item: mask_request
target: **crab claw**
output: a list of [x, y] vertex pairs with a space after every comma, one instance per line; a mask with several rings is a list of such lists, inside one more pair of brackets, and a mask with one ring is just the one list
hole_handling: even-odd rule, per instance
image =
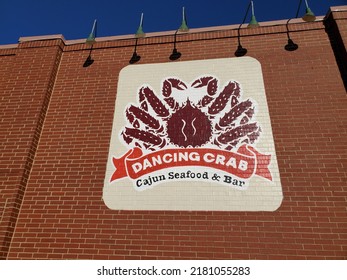
[[213, 95], [216, 93], [217, 89], [217, 79], [211, 76], [207, 76], [209, 77], [203, 77], [198, 79], [193, 82], [191, 86], [195, 88], [200, 88], [206, 86], [207, 86], [207, 92], [209, 95]]
[[172, 78], [168, 78], [170, 79], [166, 79], [163, 83], [162, 90], [162, 95], [166, 97], [168, 97], [170, 96], [172, 92], [172, 88], [177, 88], [175, 89], [182, 90], [187, 89], [187, 87], [185, 84], [185, 83], [178, 79]]

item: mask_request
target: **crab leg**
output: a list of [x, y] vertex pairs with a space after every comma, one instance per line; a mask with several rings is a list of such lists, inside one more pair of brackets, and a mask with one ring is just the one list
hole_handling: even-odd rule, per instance
[[142, 122], [146, 125], [153, 129], [157, 130], [160, 128], [160, 124], [158, 120], [153, 117], [148, 113], [141, 109], [135, 106], [132, 105], [127, 109], [126, 114], [127, 116], [129, 121], [133, 124], [136, 120], [140, 120]]
[[229, 99], [233, 96], [237, 97], [238, 96], [240, 95], [240, 88], [238, 83], [236, 82], [229, 82], [225, 87], [222, 92], [218, 95], [209, 108], [208, 111], [209, 114], [213, 115], [217, 114], [224, 109], [227, 104]]
[[125, 127], [125, 130], [122, 132], [123, 138], [128, 140], [129, 142], [131, 138], [135, 139], [134, 138], [139, 140], [145, 143], [150, 144], [157, 146], [158, 146], [164, 141], [160, 137], [149, 132], [134, 128], [131, 128]]
[[246, 116], [245, 116], [241, 119], [240, 124], [244, 124], [248, 123], [251, 118], [253, 117], [254, 113], [254, 108], [249, 108], [245, 113]]
[[162, 102], [154, 93], [149, 87], [142, 87], [140, 90], [139, 95], [140, 99], [140, 103], [142, 103], [146, 100], [147, 100], [149, 104], [150, 104], [157, 116], [162, 117], [166, 117], [170, 115], [169, 111]]
[[219, 123], [219, 127], [226, 127], [236, 120], [236, 119], [244, 113], [246, 112], [246, 114], [251, 107], [253, 103], [249, 100], [247, 100], [240, 103], [235, 106], [220, 119]]
[[239, 126], [236, 128], [228, 130], [217, 137], [217, 141], [222, 144], [228, 144], [233, 142], [237, 139], [237, 143], [243, 137], [250, 135], [255, 132], [259, 129], [257, 123], [250, 123], [252, 124], [247, 124]]
[[258, 130], [248, 135], [248, 138], [251, 144], [253, 144], [258, 138], [260, 136], [261, 128], [258, 128]]

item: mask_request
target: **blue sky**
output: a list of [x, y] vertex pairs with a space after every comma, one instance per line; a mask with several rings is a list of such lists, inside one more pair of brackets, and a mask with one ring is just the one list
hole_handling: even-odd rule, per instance
[[[68, 40], [86, 38], [90, 32], [94, 18], [98, 20], [97, 37], [131, 34], [135, 33], [139, 24], [141, 12], [144, 13], [143, 28], [145, 32], [153, 32], [173, 30], [177, 29], [181, 23], [182, 7], [186, 9], [187, 20], [189, 28], [195, 28], [238, 24], [242, 22], [249, 0], [240, 1], [224, 0], [201, 1], [195, 0], [173, 0], [169, 1], [159, 0], [138, 1], [134, 0], [5, 0], [0, 1], [0, 45], [17, 43], [19, 37], [43, 35], [61, 34]], [[254, 0], [255, 12], [258, 22], [287, 19], [295, 16], [299, 0]], [[325, 15], [330, 6], [347, 5], [347, 0], [326, 1], [320, 0], [307, 0], [311, 10], [317, 15]], [[302, 2], [300, 15], [304, 13], [304, 0]]]

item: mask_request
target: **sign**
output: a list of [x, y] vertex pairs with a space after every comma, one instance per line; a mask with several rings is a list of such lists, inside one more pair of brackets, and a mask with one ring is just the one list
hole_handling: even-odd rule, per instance
[[119, 79], [113, 126], [103, 194], [103, 198], [108, 208], [120, 210], [202, 210], [233, 211], [275, 211], [282, 202], [282, 191], [260, 63], [255, 59], [248, 57], [234, 58], [138, 65], [130, 65], [121, 70]]

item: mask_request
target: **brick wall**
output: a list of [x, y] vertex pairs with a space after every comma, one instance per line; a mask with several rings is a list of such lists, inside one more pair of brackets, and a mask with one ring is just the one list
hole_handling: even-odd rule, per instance
[[1, 64], [1, 110], [0, 114], [1, 124], [1, 158], [0, 175], [2, 211], [0, 230], [1, 253], [0, 257], [4, 258], [9, 247], [19, 211], [22, 203], [39, 140], [53, 87], [61, 53], [59, 42], [52, 41], [33, 43], [23, 43], [15, 50], [4, 50], [0, 56]]
[[[238, 259], [347, 259], [347, 253], [347, 140], [347, 98], [344, 84], [341, 49], [345, 39], [346, 14], [332, 12], [327, 19], [313, 23], [293, 23], [289, 25], [291, 39], [300, 46], [295, 52], [284, 51], [287, 40], [285, 24], [264, 26], [254, 30], [241, 29], [241, 44], [249, 50], [247, 54], [261, 62], [281, 177], [284, 200], [276, 212], [165, 211], [119, 211], [108, 209], [102, 200], [102, 191], [111, 132], [119, 71], [128, 64], [133, 52], [134, 39], [102, 40], [94, 45], [91, 56], [94, 61], [89, 67], [82, 67], [90, 52], [86, 45], [79, 43], [65, 45], [61, 39], [21, 42], [17, 48], [0, 50], [1, 108], [1, 163], [0, 224], [1, 258], [16, 259], [184, 259], [188, 258], [201, 259], [215, 258]], [[178, 35], [177, 49], [183, 54], [179, 61], [203, 59], [233, 57], [237, 46], [237, 29], [214, 30]], [[173, 46], [173, 38], [172, 34], [140, 39], [137, 51], [141, 58], [138, 64], [168, 62]], [[339, 33], [341, 39], [333, 41]]]

